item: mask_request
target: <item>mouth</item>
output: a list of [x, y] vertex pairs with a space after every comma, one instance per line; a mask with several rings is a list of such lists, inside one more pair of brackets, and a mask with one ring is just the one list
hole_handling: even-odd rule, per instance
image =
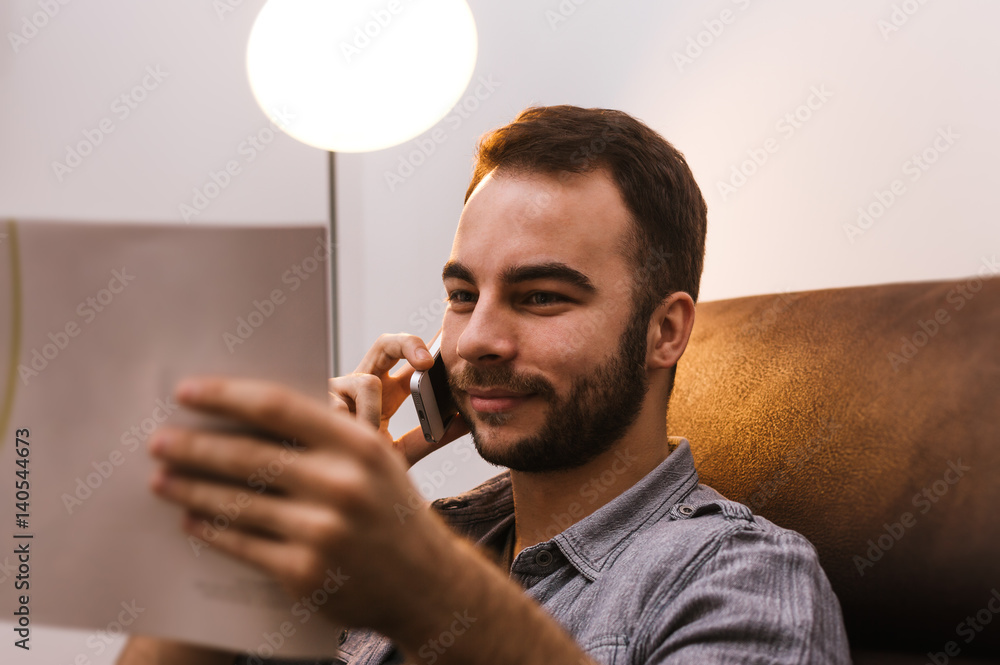
[[535, 393], [519, 393], [496, 389], [471, 389], [466, 391], [469, 396], [472, 408], [478, 412], [493, 413], [508, 411], [520, 405], [535, 396]]

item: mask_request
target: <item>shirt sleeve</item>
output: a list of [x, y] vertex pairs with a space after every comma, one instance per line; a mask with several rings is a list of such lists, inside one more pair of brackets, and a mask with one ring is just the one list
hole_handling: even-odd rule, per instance
[[684, 575], [689, 582], [664, 593], [656, 605], [647, 612], [634, 662], [655, 665], [740, 663], [795, 664], [801, 663], [851, 665], [840, 605], [818, 560], [817, 552], [809, 541], [797, 533], [745, 523], [734, 527], [693, 561]]

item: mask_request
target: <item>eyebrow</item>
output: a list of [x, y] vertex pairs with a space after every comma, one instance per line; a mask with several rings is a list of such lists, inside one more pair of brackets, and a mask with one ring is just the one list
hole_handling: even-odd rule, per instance
[[[581, 272], [561, 262], [545, 262], [547, 263], [510, 266], [504, 269], [500, 276], [503, 284], [508, 286], [524, 282], [542, 279], [550, 279], [561, 281], [590, 293], [595, 293], [597, 289], [589, 278]], [[442, 281], [451, 278], [463, 280], [472, 284], [476, 283], [472, 273], [465, 264], [455, 261], [448, 261], [442, 271]]]

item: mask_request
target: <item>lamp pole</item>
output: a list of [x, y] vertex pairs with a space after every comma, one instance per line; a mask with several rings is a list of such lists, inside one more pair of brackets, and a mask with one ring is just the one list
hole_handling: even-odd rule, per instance
[[334, 376], [340, 376], [339, 361], [338, 271], [337, 215], [336, 210], [336, 153], [330, 151], [328, 155], [329, 201], [329, 216], [330, 220], [329, 233], [329, 254], [331, 281], [330, 287], [331, 301], [331, 339], [332, 367]]

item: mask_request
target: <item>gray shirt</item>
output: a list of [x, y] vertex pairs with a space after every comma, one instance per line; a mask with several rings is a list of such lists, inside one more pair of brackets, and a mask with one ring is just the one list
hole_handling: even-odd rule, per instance
[[[609, 664], [740, 663], [851, 663], [840, 607], [811, 543], [800, 534], [777, 526], [699, 482], [688, 441], [671, 436], [672, 453], [642, 480], [583, 519], [571, 524], [572, 513], [600, 500], [614, 473], [632, 461], [627, 450], [619, 453], [611, 468], [581, 487], [579, 501], [564, 515], [554, 514], [547, 539], [520, 552], [511, 565], [510, 577], [555, 618], [596, 662]], [[455, 531], [471, 539], [499, 559], [514, 521], [510, 472], [505, 472], [461, 496], [435, 501], [433, 505]], [[370, 630], [354, 629], [345, 633], [337, 661], [284, 661], [300, 663], [345, 662], [352, 665], [402, 663], [403, 656], [388, 639]], [[438, 658], [429, 646], [420, 659], [429, 664]]]

